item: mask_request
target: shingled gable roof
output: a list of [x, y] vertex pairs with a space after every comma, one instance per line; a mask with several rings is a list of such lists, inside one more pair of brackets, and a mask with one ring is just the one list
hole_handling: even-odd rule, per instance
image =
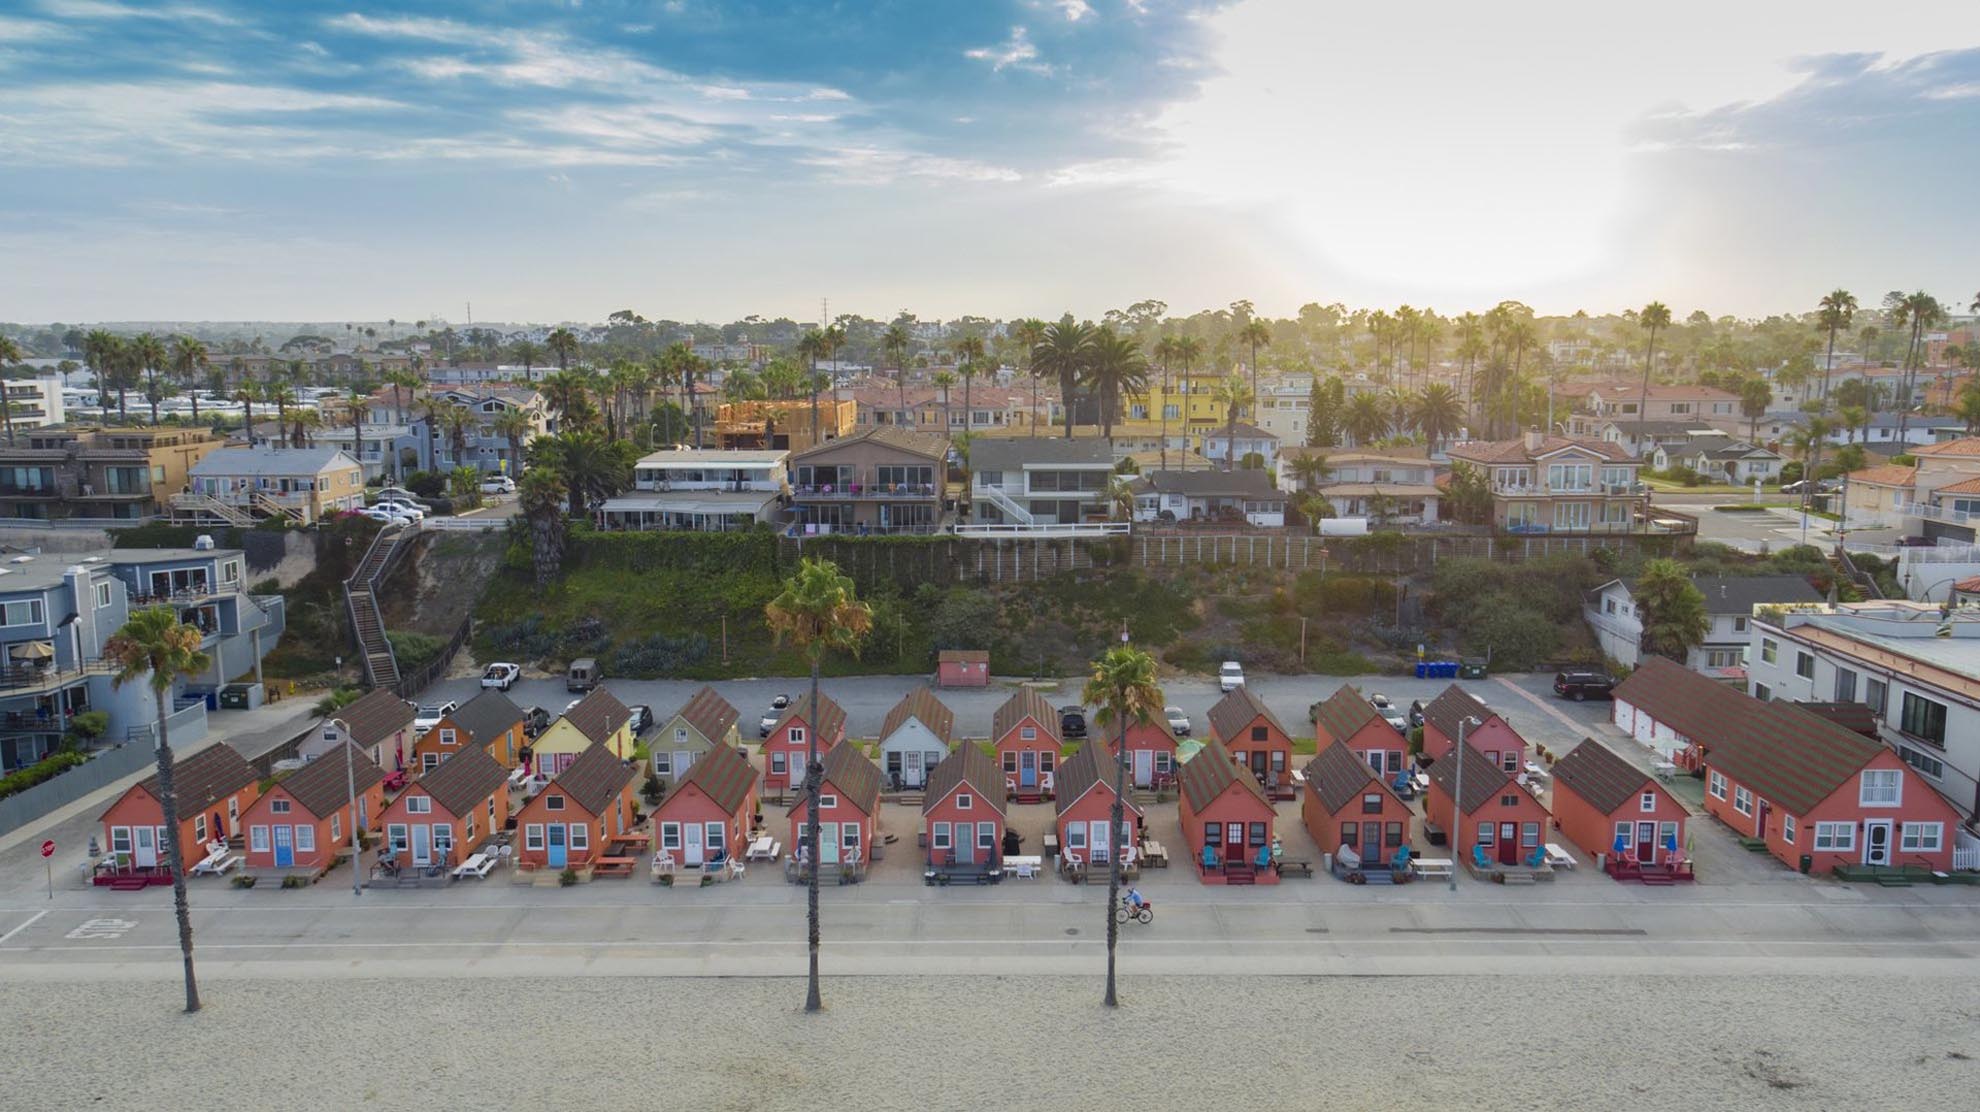
[[1619, 462], [1633, 461], [1633, 457], [1620, 445], [1600, 440], [1549, 436], [1543, 438], [1538, 449], [1529, 449], [1523, 439], [1466, 442], [1449, 447], [1447, 453], [1451, 459], [1490, 464], [1513, 464], [1536, 461], [1544, 457], [1572, 448], [1577, 448], [1606, 459]]
[[[875, 816], [882, 782], [880, 769], [848, 741], [834, 746], [822, 760], [824, 782], [829, 783], [841, 797], [868, 816]], [[801, 791], [786, 813], [795, 813], [809, 803], [806, 794]]]
[[1877, 714], [1866, 705], [1854, 702], [1796, 701], [1796, 705], [1809, 712], [1872, 740], [1880, 739]]
[[1228, 749], [1212, 737], [1197, 754], [1182, 766], [1179, 776], [1181, 790], [1194, 812], [1200, 812], [1234, 783], [1240, 784], [1261, 802], [1270, 805], [1263, 788], [1249, 771], [1236, 766]]
[[1885, 747], [1793, 704], [1752, 700], [1754, 706], [1736, 731], [1723, 731], [1704, 758], [1707, 766], [1721, 772], [1794, 815], [1803, 816], [1844, 785]]
[[[259, 779], [259, 773], [230, 745], [222, 741], [188, 757], [175, 757], [173, 768], [176, 803], [182, 816], [189, 816], [232, 795]], [[159, 777], [155, 773], [138, 785], [155, 800], [160, 796]]]
[[[360, 748], [355, 748], [348, 741], [304, 765], [279, 782], [278, 786], [294, 799], [296, 804], [313, 816], [321, 819], [351, 802], [351, 779], [355, 784], [355, 790], [360, 795], [385, 779], [384, 771]], [[346, 750], [351, 751], [349, 776], [347, 777]]]
[[483, 745], [524, 722], [524, 715], [520, 708], [502, 692], [491, 689], [484, 691], [458, 708], [449, 718], [456, 727], [466, 732], [473, 742]]
[[[1512, 776], [1478, 750], [1468, 744], [1462, 748], [1461, 758], [1464, 762], [1464, 798], [1459, 802], [1462, 810], [1466, 815], [1474, 812], [1508, 789], [1525, 790], [1514, 785]], [[1448, 797], [1455, 794], [1454, 785], [1457, 763], [1448, 756], [1433, 763], [1429, 774], [1432, 782]]]
[[1459, 723], [1467, 718], [1474, 718], [1481, 724], [1499, 716], [1484, 703], [1456, 684], [1452, 684], [1423, 707], [1423, 715], [1426, 726], [1434, 728], [1446, 738], [1454, 742], [1458, 735]]
[[1392, 794], [1391, 790], [1374, 772], [1369, 763], [1338, 739], [1321, 750], [1304, 768], [1303, 774], [1309, 787], [1329, 814], [1337, 813], [1369, 792], [1376, 790]]
[[757, 774], [746, 755], [734, 747], [718, 743], [693, 764], [674, 789], [673, 796], [678, 797], [680, 791], [691, 785], [698, 788], [727, 814], [737, 813], [757, 781]]
[[1602, 814], [1609, 814], [1638, 798], [1645, 789], [1655, 787], [1651, 776], [1592, 738], [1584, 738], [1577, 746], [1555, 762], [1553, 772], [1556, 791], [1564, 786]]
[[1283, 736], [1290, 737], [1289, 733], [1266, 706], [1242, 684], [1224, 695], [1211, 709], [1208, 716], [1212, 728], [1217, 738], [1229, 744], [1257, 718], [1262, 716]]
[[954, 741], [954, 713], [925, 686], [909, 692], [891, 708], [884, 720], [880, 736], [883, 741], [912, 718], [918, 721], [945, 744]]
[[631, 711], [604, 687], [596, 687], [562, 716], [588, 739], [595, 743], [603, 742], [630, 719]]
[[372, 746], [411, 723], [416, 712], [414, 707], [387, 689], [379, 687], [330, 716], [344, 724], [348, 736], [363, 746]]
[[[1115, 759], [1105, 746], [1089, 742], [1081, 747], [1059, 767], [1055, 775], [1055, 801], [1057, 813], [1062, 815], [1098, 784], [1111, 795], [1115, 770]], [[1138, 814], [1142, 811], [1130, 795], [1123, 798], [1125, 807]]]
[[1314, 711], [1315, 729], [1324, 729], [1331, 740], [1345, 741], [1371, 722], [1382, 722], [1381, 716], [1355, 685], [1344, 684]]
[[456, 754], [421, 776], [409, 790], [422, 790], [442, 808], [457, 818], [479, 806], [505, 784], [510, 772], [483, 748], [473, 747]]
[[966, 785], [998, 815], [1005, 814], [1005, 779], [997, 763], [974, 744], [965, 744], [957, 747], [928, 774], [922, 811], [927, 814], [960, 786]]
[[1626, 702], [1694, 741], [1707, 746], [1719, 744], [1759, 701], [1665, 658], [1647, 654], [1634, 672], [1613, 690], [1613, 699]]
[[1027, 687], [1016, 690], [995, 712], [993, 718], [993, 737], [1000, 742], [1026, 715], [1034, 718], [1048, 737], [1056, 741], [1063, 741], [1060, 731], [1060, 719], [1058, 714], [1037, 690]]
[[720, 743], [739, 718], [739, 711], [710, 686], [704, 684], [674, 715], [682, 718], [708, 741]]
[[818, 711], [814, 716], [811, 706], [811, 697], [808, 692], [789, 705], [773, 726], [772, 735], [782, 732], [793, 719], [801, 721], [816, 731], [821, 739], [835, 738], [843, 727], [846, 717], [842, 708], [828, 696], [821, 692], [818, 697]]
[[552, 782], [544, 791], [560, 790], [581, 808], [594, 816], [603, 813], [633, 778], [635, 770], [602, 745], [586, 747]]

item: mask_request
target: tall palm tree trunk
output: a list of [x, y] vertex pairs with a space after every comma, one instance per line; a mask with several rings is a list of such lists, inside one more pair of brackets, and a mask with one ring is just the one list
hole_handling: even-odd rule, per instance
[[197, 1012], [201, 1007], [194, 968], [192, 934], [185, 876], [185, 863], [174, 780], [174, 757], [168, 738], [166, 690], [154, 689], [159, 731], [156, 751], [161, 812], [166, 831], [166, 848], [173, 881], [174, 906], [183, 961], [187, 1013]]
[[1116, 951], [1119, 927], [1115, 912], [1119, 904], [1122, 866], [1121, 859], [1127, 845], [1123, 829], [1124, 819], [1124, 797], [1127, 764], [1125, 746], [1127, 734], [1127, 716], [1123, 714], [1120, 718], [1119, 744], [1117, 748], [1114, 790], [1109, 839], [1113, 846], [1110, 860], [1108, 901], [1105, 909], [1107, 930], [1107, 973], [1104, 1002], [1107, 1007], [1118, 1006], [1116, 987]]
[[[820, 928], [820, 848], [819, 811], [823, 772], [818, 750], [818, 728], [816, 722], [807, 722], [808, 755], [806, 769], [807, 821], [805, 839], [805, 856], [810, 865], [807, 887], [808, 986], [805, 1012], [819, 1012], [822, 1008], [819, 971]], [[818, 653], [814, 651], [811, 662], [809, 714], [817, 718], [821, 663]]]
[[1166, 400], [1169, 390], [1169, 367], [1166, 357], [1163, 362], [1162, 394], [1157, 406], [1160, 410], [1160, 441], [1158, 448], [1160, 455], [1160, 470], [1167, 471], [1166, 450], [1166, 440], [1167, 424], [1166, 411], [1167, 407]]

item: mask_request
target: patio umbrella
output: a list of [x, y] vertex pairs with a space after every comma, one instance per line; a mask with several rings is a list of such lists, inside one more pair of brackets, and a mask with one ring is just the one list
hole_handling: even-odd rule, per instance
[[44, 660], [52, 658], [55, 654], [52, 648], [47, 642], [33, 641], [14, 645], [10, 650], [10, 654], [14, 659], [31, 660]]
[[1193, 738], [1179, 743], [1176, 752], [1177, 763], [1186, 763], [1203, 750], [1204, 743]]
[[1629, 847], [1628, 839], [1626, 835], [1619, 832], [1615, 839], [1613, 849], [1619, 855], [1626, 853]]

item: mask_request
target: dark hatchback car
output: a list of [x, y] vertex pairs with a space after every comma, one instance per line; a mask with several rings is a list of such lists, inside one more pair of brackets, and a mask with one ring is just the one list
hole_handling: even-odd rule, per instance
[[1083, 706], [1073, 705], [1060, 708], [1061, 722], [1061, 733], [1063, 738], [1084, 738], [1087, 734], [1087, 726]]
[[1604, 673], [1593, 671], [1563, 671], [1557, 673], [1554, 682], [1554, 691], [1557, 696], [1583, 702], [1589, 698], [1610, 698], [1616, 679]]

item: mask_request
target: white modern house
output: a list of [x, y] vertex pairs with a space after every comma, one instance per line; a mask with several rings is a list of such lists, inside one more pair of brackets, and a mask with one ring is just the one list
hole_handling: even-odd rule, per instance
[[1972, 820], [1980, 811], [1980, 615], [1920, 603], [1879, 601], [1756, 614], [1750, 626], [1750, 692], [1758, 698], [1863, 704], [1875, 715], [1882, 740]]
[[1295, 459], [1308, 455], [1324, 456], [1330, 471], [1312, 489], [1326, 498], [1339, 518], [1366, 518], [1392, 524], [1430, 524], [1438, 521], [1441, 490], [1434, 484], [1440, 465], [1424, 457], [1368, 452], [1297, 448], [1287, 450], [1280, 467], [1279, 486], [1290, 495], [1299, 494], [1302, 483], [1294, 468]]
[[1247, 422], [1239, 421], [1233, 430], [1223, 425], [1203, 431], [1201, 454], [1207, 459], [1220, 462], [1230, 458], [1236, 466], [1255, 453], [1262, 461], [1267, 472], [1275, 472], [1280, 448], [1280, 438], [1276, 435]]
[[669, 449], [648, 454], [635, 464], [633, 489], [603, 502], [596, 511], [601, 528], [637, 530], [735, 531], [773, 522], [790, 492], [786, 480], [788, 450]]
[[1109, 516], [1108, 494], [1114, 474], [1114, 448], [1102, 438], [1067, 439], [1054, 437], [984, 438], [971, 442], [971, 523], [1027, 526], [1074, 524]]

